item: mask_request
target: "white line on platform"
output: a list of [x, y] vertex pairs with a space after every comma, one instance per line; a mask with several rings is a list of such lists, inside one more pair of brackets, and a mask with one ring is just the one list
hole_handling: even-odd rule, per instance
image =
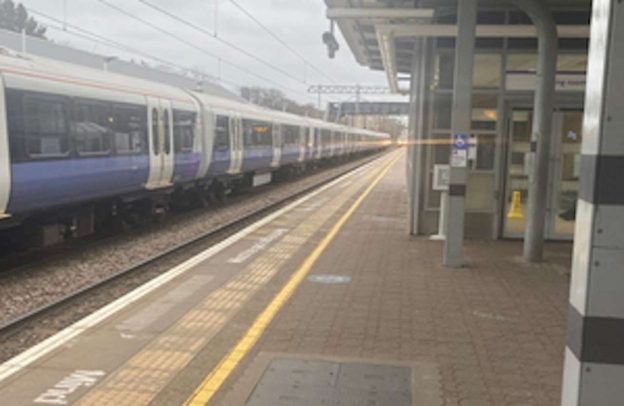
[[326, 190], [347, 179], [367, 169], [379, 161], [379, 158], [361, 167], [338, 178], [251, 225], [163, 274], [130, 292], [70, 326], [0, 365], [0, 383], [6, 379], [46, 355], [59, 348], [85, 331], [91, 328], [176, 278], [202, 262], [210, 258], [281, 216], [294, 209]]

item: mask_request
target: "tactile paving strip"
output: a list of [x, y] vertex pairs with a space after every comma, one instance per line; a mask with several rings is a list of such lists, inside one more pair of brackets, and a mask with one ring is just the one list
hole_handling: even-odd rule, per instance
[[412, 406], [411, 379], [411, 368], [406, 367], [357, 363], [345, 363], [325, 361], [316, 361], [297, 359], [274, 359], [267, 368], [247, 402], [247, 406], [308, 406], [354, 406], [358, 405], [377, 406]]

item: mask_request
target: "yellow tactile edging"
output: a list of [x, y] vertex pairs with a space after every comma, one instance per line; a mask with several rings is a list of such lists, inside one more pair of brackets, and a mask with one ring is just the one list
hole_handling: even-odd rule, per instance
[[[130, 359], [100, 384], [82, 398], [77, 404], [82, 405], [141, 405], [150, 403], [175, 375], [188, 365], [193, 358], [224, 326], [231, 317], [238, 312], [251, 297], [269, 281], [292, 256], [359, 190], [375, 175], [365, 175], [324, 206], [328, 210], [321, 210], [309, 217], [248, 265], [241, 272], [220, 288], [212, 292], [201, 304], [188, 312], [178, 321]], [[349, 210], [349, 216], [392, 165], [388, 164], [383, 171]], [[246, 335], [236, 346], [243, 345], [247, 348], [251, 348], [257, 339], [252, 339]], [[232, 367], [231, 362], [225, 359], [220, 362], [218, 369], [227, 366]], [[234, 353], [242, 358], [245, 353], [229, 352], [228, 357]], [[276, 313], [289, 295], [274, 309]], [[349, 218], [344, 216], [337, 224], [342, 224]], [[252, 326], [254, 328], [265, 310]], [[325, 237], [326, 245], [332, 240]], [[265, 320], [267, 325], [272, 316]]]
[[215, 394], [241, 361], [251, 350], [271, 321], [288, 300], [316, 262], [338, 233], [364, 200], [384, 177], [400, 156], [396, 156], [386, 164], [374, 180], [337, 222], [302, 264], [271, 302], [257, 318], [253, 324], [239, 341], [221, 361], [187, 401], [184, 405], [191, 406], [205, 406]]

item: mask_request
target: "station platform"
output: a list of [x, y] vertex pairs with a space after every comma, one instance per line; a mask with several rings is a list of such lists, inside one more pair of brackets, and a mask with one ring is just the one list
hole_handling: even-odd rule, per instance
[[468, 267], [450, 270], [441, 265], [442, 243], [407, 236], [405, 220], [407, 209], [404, 150], [394, 150], [368, 165], [304, 197], [233, 236], [10, 361], [0, 367], [0, 397], [3, 405], [206, 405], [555, 405], [559, 403], [565, 337], [571, 244], [553, 244], [548, 247], [548, 262], [529, 266], [520, 260], [521, 244], [516, 242], [467, 243]]

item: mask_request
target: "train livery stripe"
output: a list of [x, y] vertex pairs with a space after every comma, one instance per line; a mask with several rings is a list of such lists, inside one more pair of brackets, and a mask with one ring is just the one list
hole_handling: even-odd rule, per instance
[[196, 105], [191, 99], [182, 99], [165, 95], [153, 93], [144, 90], [113, 86], [84, 80], [73, 79], [49, 75], [41, 73], [36, 73], [3, 67], [0, 68], [0, 72], [39, 79], [49, 80], [50, 81], [63, 83], [94, 88], [98, 89], [142, 96], [155, 97], [163, 99], [166, 99], [190, 105]]
[[45, 209], [64, 205], [140, 191], [147, 180], [149, 161], [148, 156], [129, 156], [94, 158], [85, 158], [70, 160], [38, 161], [13, 164], [11, 168], [13, 181], [11, 195], [9, 203], [9, 213], [19, 213]]

